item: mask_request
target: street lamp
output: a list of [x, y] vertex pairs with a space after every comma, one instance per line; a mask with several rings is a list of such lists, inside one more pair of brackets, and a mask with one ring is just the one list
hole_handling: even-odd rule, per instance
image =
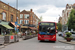
[[17, 15], [18, 8], [18, 0], [16, 0], [16, 22], [19, 22], [17, 21], [18, 17], [17, 18], [18, 14]]
[[17, 15], [18, 7], [18, 0], [16, 0], [16, 23], [15, 21], [16, 27], [15, 26], [16, 30], [15, 28], [17, 34], [17, 26], [18, 20], [17, 22], [18, 16], [17, 18], [18, 14]]

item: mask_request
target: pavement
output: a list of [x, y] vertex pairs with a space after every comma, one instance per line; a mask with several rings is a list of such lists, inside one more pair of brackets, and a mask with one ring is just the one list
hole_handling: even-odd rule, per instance
[[35, 37], [33, 38], [28, 40], [24, 40], [17, 43], [14, 43], [10, 45], [8, 45], [1, 49], [0, 50], [75, 50], [75, 45], [72, 45], [59, 42], [58, 39], [60, 40], [62, 38], [58, 37], [57, 36], [57, 40], [56, 43], [49, 41], [51, 42], [46, 41], [40, 42], [42, 41], [38, 41], [37, 37]]
[[68, 42], [65, 40], [58, 40], [58, 41], [63, 43], [75, 45], [75, 41]]
[[[64, 38], [60, 36], [61, 39], [59, 40], [58, 41], [62, 43], [68, 44], [75, 45], [75, 40], [71, 40], [71, 42], [67, 42]], [[60, 31], [59, 33], [61, 33]], [[57, 33], [57, 35], [58, 35], [58, 34]]]
[[[20, 42], [11, 44], [4, 47], [5, 48], [0, 49], [1, 50], [51, 50], [49, 49], [54, 50], [75, 50], [75, 45], [72, 45], [59, 42], [59, 40], [64, 40], [61, 36], [60, 38], [57, 34], [57, 39], [56, 43], [52, 42], [48, 42], [42, 41], [44, 42], [38, 41], [37, 37], [32, 38], [28, 40], [24, 40], [20, 39]], [[22, 40], [22, 41], [21, 42], [21, 40]]]
[[[3, 48], [8, 45], [12, 44], [14, 43], [8, 43], [6, 44], [0, 45], [0, 49]], [[19, 42], [23, 41], [22, 38], [19, 38]]]

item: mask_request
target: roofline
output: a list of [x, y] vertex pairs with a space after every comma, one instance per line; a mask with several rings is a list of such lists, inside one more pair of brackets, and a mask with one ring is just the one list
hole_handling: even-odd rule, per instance
[[20, 11], [13, 7], [1, 1], [0, 2], [2, 3], [8, 6], [9, 6], [14, 9], [20, 12]]

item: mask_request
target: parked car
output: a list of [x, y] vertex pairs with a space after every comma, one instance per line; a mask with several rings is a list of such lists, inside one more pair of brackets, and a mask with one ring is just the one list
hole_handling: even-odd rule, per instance
[[71, 32], [67, 30], [62, 33], [62, 37], [66, 37], [66, 33], [69, 32]]
[[75, 31], [64, 31], [63, 33], [63, 37], [66, 37], [66, 33], [69, 32], [71, 32], [72, 33], [71, 38], [72, 36], [74, 40], [75, 38]]
[[62, 32], [58, 32], [58, 36], [62, 36], [63, 33]]
[[75, 31], [72, 31], [74, 32], [70, 32], [72, 33], [71, 38], [72, 36], [74, 40], [75, 38]]

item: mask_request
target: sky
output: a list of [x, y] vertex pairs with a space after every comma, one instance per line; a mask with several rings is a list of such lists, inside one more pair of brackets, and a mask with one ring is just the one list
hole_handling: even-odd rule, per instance
[[[18, 0], [18, 9], [21, 11], [24, 10], [30, 11], [30, 9], [33, 9], [33, 12], [40, 18], [42, 15], [42, 21], [47, 21], [58, 22], [59, 16], [62, 16], [62, 10], [64, 10], [66, 6], [66, 4], [74, 4], [75, 2], [75, 0]], [[0, 1], [4, 1], [3, 2], [8, 4], [9, 2], [9, 5], [16, 8], [16, 2], [17, 0], [2, 0]]]

